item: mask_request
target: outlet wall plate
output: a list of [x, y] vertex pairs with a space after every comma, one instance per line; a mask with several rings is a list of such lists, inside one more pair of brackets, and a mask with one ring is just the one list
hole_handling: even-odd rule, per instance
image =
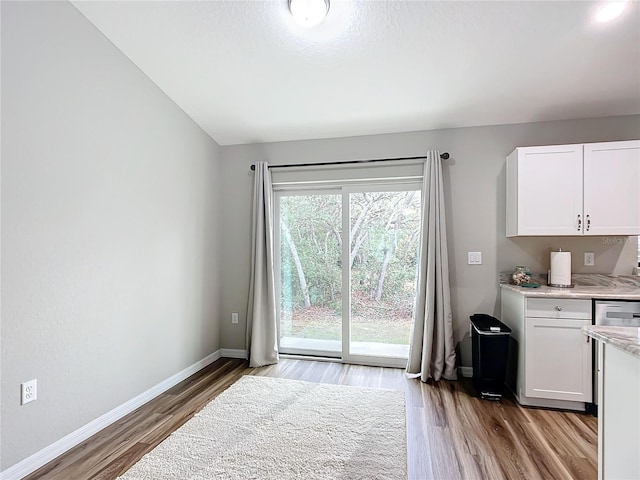
[[24, 405], [33, 401], [37, 400], [37, 378], [32, 380], [28, 381], [21, 384], [21, 405]]
[[595, 264], [595, 253], [593, 252], [585, 252], [584, 255], [584, 266], [594, 266]]

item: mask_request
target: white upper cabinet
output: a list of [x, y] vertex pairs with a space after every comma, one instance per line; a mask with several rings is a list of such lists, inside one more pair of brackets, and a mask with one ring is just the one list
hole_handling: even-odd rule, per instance
[[640, 235], [640, 140], [602, 143], [547, 146], [518, 148], [507, 157], [506, 171], [507, 181], [506, 227], [507, 236], [628, 235]]
[[640, 141], [633, 142], [615, 142], [588, 144], [584, 145], [584, 210], [585, 218], [584, 235], [631, 235], [640, 234]]
[[507, 159], [507, 236], [524, 235], [580, 235], [582, 208], [583, 184], [582, 186], [583, 160], [582, 145], [559, 145], [561, 146], [517, 148]]

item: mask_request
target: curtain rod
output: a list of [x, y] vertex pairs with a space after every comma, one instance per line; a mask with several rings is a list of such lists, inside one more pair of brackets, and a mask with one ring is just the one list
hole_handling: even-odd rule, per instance
[[[415, 156], [413, 157], [404, 157], [388, 158], [370, 159], [358, 160], [312, 163], [282, 164], [284, 165], [269, 165], [268, 169], [275, 168], [284, 168], [295, 167], [316, 166], [339, 165], [369, 163], [390, 161], [409, 160], [426, 159], [426, 156]], [[449, 153], [445, 152], [440, 155], [440, 159], [446, 160], [450, 158]], [[250, 170], [255, 171], [255, 164], [251, 164]]]

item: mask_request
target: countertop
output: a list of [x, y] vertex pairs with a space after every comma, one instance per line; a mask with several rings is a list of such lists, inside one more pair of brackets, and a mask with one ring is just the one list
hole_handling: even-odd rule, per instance
[[538, 288], [528, 288], [507, 284], [501, 284], [502, 289], [510, 290], [527, 297], [582, 299], [611, 299], [640, 300], [640, 287], [632, 286], [576, 286], [573, 288], [560, 288], [543, 285]]
[[640, 359], [640, 328], [636, 327], [614, 326], [592, 326], [582, 326], [583, 333], [588, 336], [606, 344], [610, 344], [619, 349], [631, 355]]

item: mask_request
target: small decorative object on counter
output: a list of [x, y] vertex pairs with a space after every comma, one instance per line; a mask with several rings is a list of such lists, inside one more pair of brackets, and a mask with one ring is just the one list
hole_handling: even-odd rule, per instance
[[516, 268], [512, 275], [512, 284], [517, 285], [529, 284], [531, 280], [531, 273], [528, 266], [516, 266]]

